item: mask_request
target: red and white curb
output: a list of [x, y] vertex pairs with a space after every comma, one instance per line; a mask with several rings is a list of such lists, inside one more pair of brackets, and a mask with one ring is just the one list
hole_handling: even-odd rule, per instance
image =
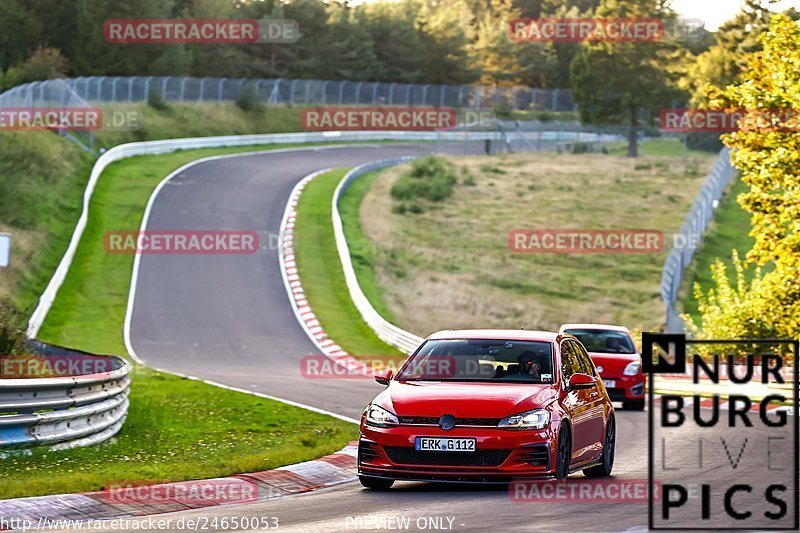
[[292, 308], [298, 321], [309, 337], [323, 354], [337, 364], [346, 368], [349, 372], [367, 376], [372, 375], [375, 371], [370, 367], [346, 352], [330, 338], [309, 306], [299, 275], [294, 247], [295, 227], [297, 216], [297, 207], [301, 194], [308, 183], [315, 178], [332, 170], [327, 168], [315, 172], [305, 177], [295, 186], [290, 195], [283, 217], [280, 230], [279, 262], [282, 275]]
[[3, 525], [18, 524], [21, 530], [23, 522], [31, 529], [56, 521], [72, 520], [79, 521], [136, 517], [224, 505], [254, 503], [312, 491], [356, 480], [357, 442], [352, 442], [338, 452], [318, 459], [265, 471], [212, 479], [137, 486], [129, 488], [120, 487], [94, 492], [0, 500], [0, 515], [4, 520]]

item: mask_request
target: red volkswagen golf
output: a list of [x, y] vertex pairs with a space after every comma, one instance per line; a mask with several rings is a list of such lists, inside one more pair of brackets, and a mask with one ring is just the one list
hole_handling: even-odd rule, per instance
[[390, 371], [375, 378], [387, 387], [366, 408], [361, 418], [358, 458], [358, 474], [363, 486], [375, 489], [388, 489], [397, 480], [472, 482], [506, 482], [516, 479], [551, 477], [564, 481], [570, 473], [581, 470], [589, 477], [609, 476], [614, 462], [615, 432], [614, 409], [595, 367], [581, 343], [573, 335], [519, 330], [466, 330], [439, 332], [430, 336], [394, 375]]

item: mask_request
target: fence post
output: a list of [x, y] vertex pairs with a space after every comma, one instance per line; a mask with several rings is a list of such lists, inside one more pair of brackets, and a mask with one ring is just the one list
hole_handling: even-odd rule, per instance
[[440, 90], [439, 107], [444, 107], [445, 90], [446, 86], [442, 83]]
[[356, 85], [355, 105], [360, 103], [360, 93], [363, 82], [359, 81]]
[[148, 100], [149, 96], [149, 89], [151, 81], [153, 77], [154, 76], [150, 76], [146, 78], [145, 85], [145, 89], [144, 96], [145, 100]]
[[183, 77], [182, 81], [181, 79], [180, 90], [179, 101], [183, 103], [185, 96], [185, 85], [189, 78], [187, 77]]
[[218, 87], [218, 102], [222, 103], [222, 97], [224, 81], [227, 79], [224, 77], [219, 80]]
[[459, 88], [458, 99], [458, 104], [459, 106], [462, 105], [463, 99], [463, 93], [465, 89], [465, 86], [463, 85]]
[[290, 103], [293, 104], [295, 103], [295, 98], [294, 96], [295, 92], [295, 88], [298, 81], [297, 79], [294, 79], [290, 85]]
[[430, 86], [429, 84], [425, 84], [423, 88], [423, 92], [421, 105], [423, 105], [423, 106], [427, 104], [427, 93]]
[[482, 88], [482, 86], [477, 86], [476, 91], [476, 107], [479, 111], [481, 108]]
[[338, 104], [341, 105], [343, 101], [343, 93], [344, 85], [346, 84], [345, 80], [340, 82], [338, 100]]
[[406, 104], [404, 105], [409, 106], [410, 104], [410, 92], [412, 88], [412, 85], [409, 83], [406, 88]]
[[112, 95], [111, 100], [116, 102], [117, 98], [117, 84], [120, 78], [121, 77], [116, 77], [112, 83]]
[[392, 83], [390, 84], [389, 93], [389, 103], [390, 105], [394, 103], [394, 88], [395, 90], [396, 83]]
[[558, 111], [557, 110], [557, 102], [558, 96], [560, 89], [557, 88], [553, 90], [552, 97], [552, 106], [551, 110], [554, 112]]

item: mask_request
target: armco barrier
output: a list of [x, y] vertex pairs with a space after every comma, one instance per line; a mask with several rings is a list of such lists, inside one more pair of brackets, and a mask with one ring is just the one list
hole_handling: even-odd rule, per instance
[[714, 167], [708, 176], [685, 219], [675, 240], [676, 245], [669, 253], [662, 271], [661, 294], [667, 308], [666, 323], [666, 331], [672, 333], [682, 333], [686, 329], [674, 305], [678, 295], [685, 270], [691, 262], [713, 217], [713, 213], [726, 188], [735, 175], [735, 170], [730, 161], [730, 153], [728, 148], [722, 148]]
[[[121, 358], [112, 355], [109, 359], [111, 371], [77, 376], [21, 379], [0, 379], [0, 457], [4, 450], [50, 444], [52, 449], [63, 449], [100, 443], [115, 435], [122, 426], [127, 415], [131, 365]], [[74, 357], [100, 357], [46, 345], [33, 341], [30, 346], [45, 356]]]
[[338, 210], [338, 204], [346, 188], [357, 178], [372, 171], [390, 166], [406, 163], [414, 159], [414, 157], [402, 157], [377, 161], [358, 166], [347, 173], [339, 183], [333, 195], [332, 220], [336, 243], [350, 297], [364, 320], [377, 335], [382, 340], [404, 352], [409, 354], [419, 346], [423, 339], [388, 322], [373, 308], [360, 287], [353, 267], [348, 245], [343, 230], [342, 220]]

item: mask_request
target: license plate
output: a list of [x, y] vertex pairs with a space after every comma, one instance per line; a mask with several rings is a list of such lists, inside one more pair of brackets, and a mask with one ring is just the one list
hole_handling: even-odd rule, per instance
[[476, 438], [445, 438], [423, 437], [417, 437], [415, 441], [415, 450], [420, 451], [436, 451], [459, 452], [475, 452]]
[[606, 388], [615, 388], [616, 383], [615, 380], [603, 380], [603, 383]]

